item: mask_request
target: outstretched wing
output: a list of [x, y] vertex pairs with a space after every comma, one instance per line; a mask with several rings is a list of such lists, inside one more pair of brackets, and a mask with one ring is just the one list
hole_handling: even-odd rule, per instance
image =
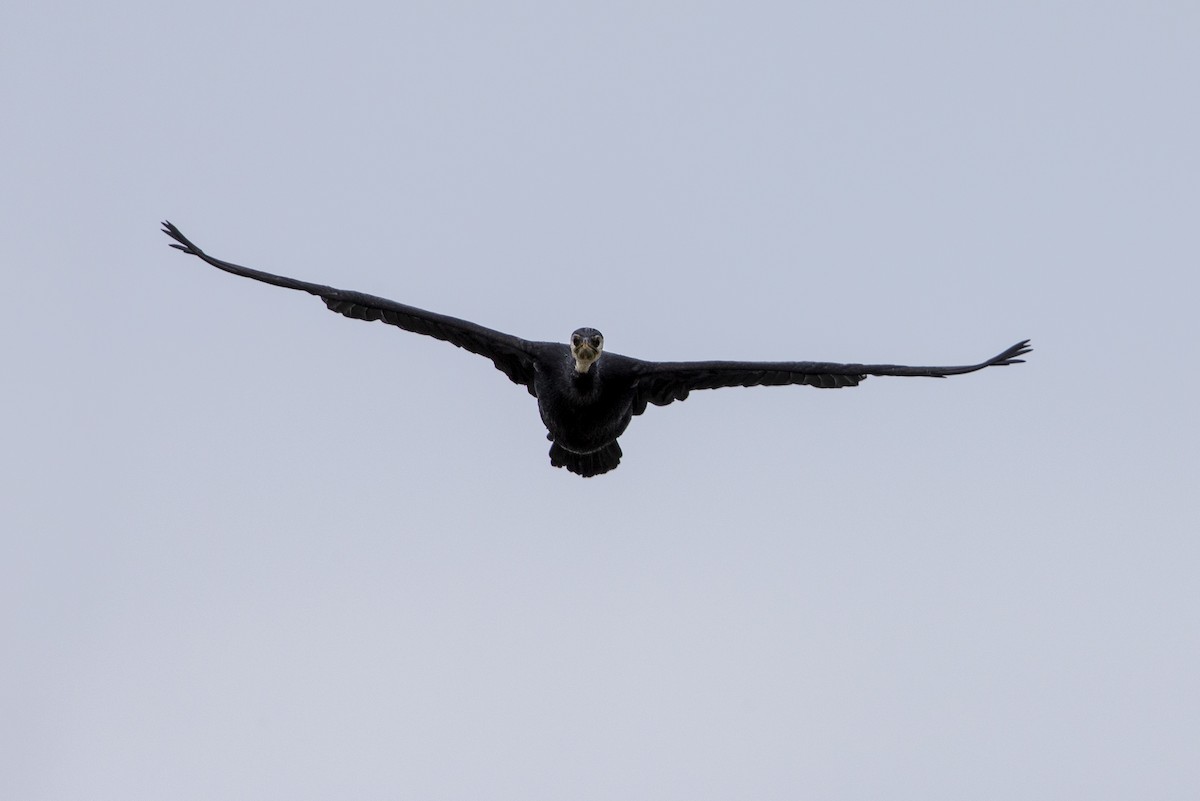
[[370, 321], [380, 320], [408, 331], [433, 337], [489, 359], [515, 383], [525, 385], [533, 393], [534, 369], [534, 346], [525, 340], [463, 320], [413, 307], [383, 298], [279, 276], [216, 259], [205, 253], [193, 243], [171, 222], [163, 222], [163, 231], [177, 241], [170, 246], [201, 259], [211, 265], [227, 272], [277, 286], [305, 292], [320, 297], [329, 309], [348, 317]]
[[938, 378], [972, 372], [992, 366], [1001, 366], [1024, 362], [1018, 357], [1030, 351], [1028, 339], [1009, 348], [1000, 354], [979, 364], [960, 366], [917, 366], [850, 364], [819, 362], [740, 362], [722, 361], [661, 363], [641, 362], [635, 369], [637, 374], [634, 413], [641, 414], [649, 403], [661, 406], [686, 399], [692, 390], [734, 387], [773, 386], [799, 384], [825, 388], [856, 386], [868, 376], [917, 376]]

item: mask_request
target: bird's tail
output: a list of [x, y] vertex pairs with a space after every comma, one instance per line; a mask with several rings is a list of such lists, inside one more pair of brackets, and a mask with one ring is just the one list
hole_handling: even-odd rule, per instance
[[599, 449], [588, 453], [577, 453], [566, 449], [556, 443], [552, 444], [549, 453], [551, 464], [556, 467], [564, 467], [569, 471], [583, 477], [591, 477], [605, 473], [616, 468], [623, 454], [618, 442], [614, 441]]

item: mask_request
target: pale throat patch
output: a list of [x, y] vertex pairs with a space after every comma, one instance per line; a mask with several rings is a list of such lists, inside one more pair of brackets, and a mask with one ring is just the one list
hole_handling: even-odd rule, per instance
[[575, 371], [580, 374], [587, 373], [591, 365], [599, 359], [601, 351], [591, 351], [590, 357], [585, 357], [577, 350], [573, 350], [573, 354], [575, 361]]

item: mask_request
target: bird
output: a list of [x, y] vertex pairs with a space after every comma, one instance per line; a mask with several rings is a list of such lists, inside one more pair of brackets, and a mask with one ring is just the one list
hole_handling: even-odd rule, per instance
[[535, 397], [550, 443], [550, 464], [582, 477], [595, 477], [617, 468], [623, 455], [618, 440], [635, 417], [644, 413], [650, 405], [663, 406], [687, 399], [692, 391], [730, 387], [805, 385], [821, 388], [855, 387], [869, 376], [910, 376], [939, 378], [1024, 362], [1020, 357], [1032, 350], [1027, 338], [982, 363], [960, 366], [917, 366], [823, 362], [715, 361], [655, 362], [605, 351], [602, 332], [590, 327], [577, 328], [567, 343], [530, 341], [464, 320], [378, 297], [277, 275], [223, 261], [205, 253], [168, 220], [161, 230], [174, 240], [170, 245], [225, 272], [319, 297], [330, 310], [353, 319], [382, 322], [443, 341], [491, 360], [495, 367]]

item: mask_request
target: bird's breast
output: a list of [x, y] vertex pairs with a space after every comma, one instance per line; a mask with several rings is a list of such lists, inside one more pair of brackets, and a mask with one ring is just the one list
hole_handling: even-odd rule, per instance
[[577, 379], [572, 375], [561, 375], [550, 377], [539, 377], [537, 387], [539, 409], [543, 421], [555, 441], [567, 448], [579, 452], [588, 452], [602, 447], [614, 441], [627, 427], [632, 416], [632, 398], [630, 393], [621, 392], [619, 386], [608, 385], [594, 377], [582, 376]]

